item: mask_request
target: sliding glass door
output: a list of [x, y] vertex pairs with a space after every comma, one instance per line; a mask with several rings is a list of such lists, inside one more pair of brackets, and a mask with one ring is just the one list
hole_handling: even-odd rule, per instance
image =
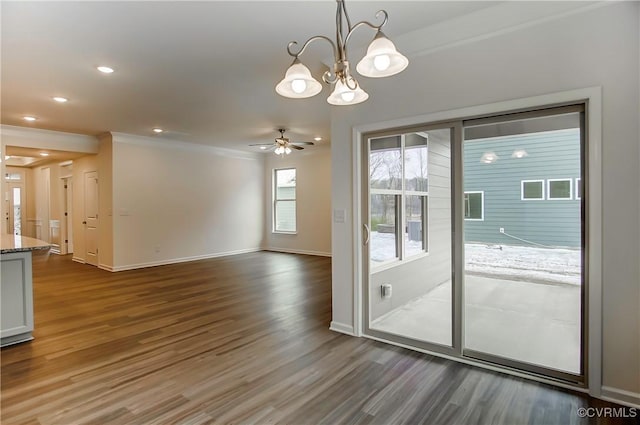
[[464, 313], [465, 321], [464, 355], [571, 380], [582, 374], [583, 306], [583, 201], [582, 178], [583, 112], [581, 107], [567, 107], [500, 117], [466, 121], [464, 129], [463, 162], [465, 213], [464, 224], [465, 292]]
[[437, 346], [445, 350], [453, 348], [452, 209], [452, 155], [453, 127], [444, 125], [410, 129], [395, 133], [375, 135], [366, 139], [364, 143], [368, 158], [363, 177], [367, 181], [364, 201], [367, 211], [364, 225], [368, 237], [367, 250], [368, 287], [366, 292], [368, 311], [367, 331], [375, 335], [392, 335], [396, 338], [416, 341], [423, 347]]
[[577, 383], [584, 383], [585, 309], [585, 163], [584, 106], [580, 105], [551, 108], [373, 133], [363, 137], [362, 211], [363, 234], [365, 334], [397, 343]]

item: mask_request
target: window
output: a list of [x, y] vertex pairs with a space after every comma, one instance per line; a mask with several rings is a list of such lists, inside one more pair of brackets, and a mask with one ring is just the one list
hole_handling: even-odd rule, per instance
[[21, 181], [22, 179], [22, 174], [20, 173], [5, 173], [5, 180], [10, 181]]
[[547, 182], [547, 191], [548, 195], [547, 200], [553, 200], [572, 199], [572, 179], [549, 179]]
[[544, 180], [525, 180], [521, 182], [521, 200], [544, 200]]
[[369, 173], [370, 199], [371, 260], [375, 265], [394, 260], [402, 260], [428, 251], [427, 241], [428, 205], [428, 162], [427, 135], [420, 133], [409, 133], [399, 135], [370, 139]]
[[484, 192], [480, 191], [474, 192], [464, 192], [464, 216], [465, 220], [477, 220], [481, 221], [484, 220]]
[[274, 170], [274, 185], [273, 228], [273, 232], [292, 233], [296, 233], [296, 168], [278, 169]]
[[576, 200], [580, 200], [581, 198], [582, 189], [581, 178], [576, 178], [575, 181], [575, 198]]

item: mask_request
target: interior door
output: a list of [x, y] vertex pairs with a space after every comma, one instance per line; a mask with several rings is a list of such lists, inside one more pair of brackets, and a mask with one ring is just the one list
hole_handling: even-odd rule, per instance
[[73, 206], [73, 183], [72, 178], [65, 178], [64, 181], [64, 206], [65, 210], [64, 215], [64, 222], [65, 228], [64, 235], [64, 239], [66, 247], [65, 250], [65, 254], [69, 254], [74, 252], [73, 245], [73, 225], [72, 227], [73, 219], [72, 214]]
[[99, 226], [98, 205], [98, 177], [96, 171], [85, 173], [84, 204], [85, 218], [83, 222], [85, 230], [85, 242], [86, 252], [85, 259], [86, 263], [96, 266], [98, 265], [98, 230]]

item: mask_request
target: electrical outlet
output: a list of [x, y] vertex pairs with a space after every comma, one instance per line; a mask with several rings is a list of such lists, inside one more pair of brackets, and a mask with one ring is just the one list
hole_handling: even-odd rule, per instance
[[505, 229], [501, 227], [500, 229], [499, 227], [499, 232], [501, 233], [505, 233]]
[[390, 284], [385, 284], [381, 285], [381, 294], [382, 298], [391, 298], [392, 294], [392, 285]]

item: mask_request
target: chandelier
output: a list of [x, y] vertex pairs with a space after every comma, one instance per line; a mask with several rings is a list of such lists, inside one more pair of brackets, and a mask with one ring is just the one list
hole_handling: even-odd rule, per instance
[[334, 89], [326, 101], [333, 105], [351, 105], [361, 103], [368, 99], [369, 95], [362, 89], [352, 73], [347, 56], [347, 44], [354, 31], [361, 26], [367, 26], [377, 31], [373, 40], [369, 45], [366, 54], [356, 66], [357, 73], [366, 77], [377, 78], [391, 76], [403, 71], [408, 66], [408, 59], [397, 51], [394, 44], [385, 36], [381, 29], [388, 22], [388, 14], [385, 10], [381, 10], [376, 13], [376, 18], [384, 16], [382, 23], [378, 26], [364, 20], [352, 25], [343, 0], [337, 0], [335, 43], [328, 37], [319, 35], [309, 38], [297, 52], [291, 49], [299, 43], [295, 41], [290, 42], [287, 47], [288, 54], [294, 58], [293, 62], [287, 70], [284, 78], [276, 87], [276, 92], [284, 97], [293, 98], [307, 98], [318, 94], [322, 89], [322, 84], [313, 77], [309, 69], [300, 61], [299, 57], [311, 43], [317, 40], [325, 40], [332, 46], [335, 59], [333, 69], [327, 70], [322, 76], [322, 80], [328, 84], [334, 84]]

